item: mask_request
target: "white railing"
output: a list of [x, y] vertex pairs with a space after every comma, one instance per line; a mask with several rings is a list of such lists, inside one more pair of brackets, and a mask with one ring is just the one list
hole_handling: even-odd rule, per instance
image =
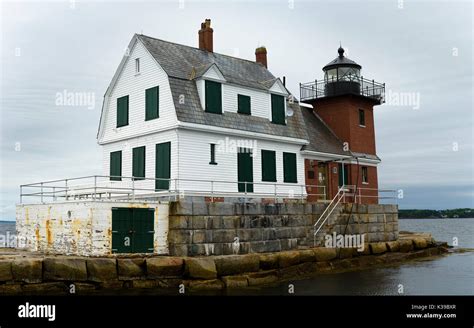
[[[292, 198], [305, 200], [309, 196], [314, 196], [326, 200], [327, 191], [325, 186], [319, 185], [308, 185], [288, 183], [283, 184], [264, 182], [256, 182], [186, 179], [139, 178], [135, 177], [94, 175], [74, 178], [46, 181], [37, 183], [20, 185], [20, 203], [24, 202], [25, 198], [39, 200], [42, 204], [46, 201], [62, 201], [88, 199], [99, 200], [126, 200], [167, 198], [168, 200], [180, 198], [184, 196], [200, 196], [209, 197], [213, 202], [215, 198], [224, 197], [267, 198]], [[239, 192], [239, 185], [244, 190]]]

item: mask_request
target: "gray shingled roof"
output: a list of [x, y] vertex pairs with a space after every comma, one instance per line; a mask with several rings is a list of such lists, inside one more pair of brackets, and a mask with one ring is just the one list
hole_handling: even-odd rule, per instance
[[212, 64], [216, 64], [228, 82], [254, 88], [268, 90], [277, 79], [264, 66], [258, 63], [213, 52], [204, 51], [198, 48], [191, 47], [157, 39], [143, 35], [138, 35], [138, 37], [170, 77], [185, 79], [190, 79], [194, 68], [196, 78], [203, 74]]
[[344, 155], [351, 155], [351, 152], [343, 150], [343, 143], [322, 120], [317, 114], [315, 114], [312, 108], [301, 107], [301, 111], [305, 122], [310, 143], [302, 147], [302, 150]]
[[[204, 51], [200, 49], [156, 39], [142, 35], [137, 35], [140, 39], [169, 76], [169, 80], [177, 115], [179, 121], [247, 131], [252, 132], [309, 140], [299, 106], [295, 104], [287, 105], [294, 110], [294, 115], [287, 118], [287, 125], [272, 124], [268, 119], [226, 112], [219, 114], [208, 113], [202, 110], [200, 101], [195, 81], [189, 78], [199, 76], [205, 73], [208, 68], [215, 64], [228, 82], [267, 91], [277, 80], [265, 67], [258, 63], [221, 54]], [[184, 102], [180, 102], [180, 95], [184, 95]]]
[[[294, 113], [293, 117], [288, 117], [287, 125], [282, 125], [271, 123], [268, 119], [260, 117], [244, 115], [235, 113], [225, 112], [222, 114], [215, 114], [206, 112], [202, 110], [195, 82], [190, 80], [186, 80], [170, 77], [169, 80], [178, 119], [183, 122], [194, 123], [234, 129], [280, 136], [296, 138], [308, 140], [308, 137], [300, 109], [297, 103], [291, 104], [287, 102], [288, 106], [293, 109]], [[184, 102], [179, 101], [180, 95], [184, 95]]]

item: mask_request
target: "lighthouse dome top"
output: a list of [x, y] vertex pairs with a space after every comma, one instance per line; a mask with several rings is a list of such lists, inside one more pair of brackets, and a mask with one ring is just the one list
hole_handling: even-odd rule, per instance
[[325, 71], [336, 68], [341, 67], [348, 67], [357, 68], [359, 71], [361, 68], [361, 66], [352, 60], [351, 60], [345, 56], [344, 55], [344, 50], [341, 45], [338, 50], [338, 57], [337, 57], [333, 60], [323, 67], [323, 71]]

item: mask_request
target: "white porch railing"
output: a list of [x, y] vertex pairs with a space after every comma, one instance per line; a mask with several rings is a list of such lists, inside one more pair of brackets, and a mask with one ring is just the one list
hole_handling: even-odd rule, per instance
[[[42, 203], [46, 201], [62, 201], [86, 199], [101, 200], [132, 200], [148, 198], [156, 198], [172, 200], [185, 196], [199, 196], [210, 197], [212, 201], [219, 197], [269, 198], [291, 198], [304, 200], [309, 196], [315, 196], [322, 199], [326, 199], [327, 191], [325, 186], [319, 185], [307, 185], [292, 183], [280, 183], [210, 180], [190, 179], [170, 179], [104, 176], [95, 175], [81, 177], [47, 181], [29, 184], [20, 185], [20, 204], [27, 198], [33, 198]], [[157, 182], [165, 186], [157, 189]], [[239, 191], [239, 184], [244, 191]]]

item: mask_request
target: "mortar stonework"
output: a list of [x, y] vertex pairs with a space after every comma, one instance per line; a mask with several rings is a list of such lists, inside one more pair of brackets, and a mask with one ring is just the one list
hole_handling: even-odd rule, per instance
[[254, 203], [207, 203], [175, 202], [170, 204], [169, 229], [169, 247], [170, 255], [181, 256], [223, 255], [285, 251], [315, 245], [320, 246], [324, 244], [324, 237], [335, 232], [339, 234], [364, 234], [367, 242], [393, 241], [398, 239], [398, 207], [394, 205], [386, 205], [340, 204], [331, 215], [321, 231], [314, 239], [314, 225], [323, 212], [327, 205], [323, 203], [276, 203], [272, 204]]

